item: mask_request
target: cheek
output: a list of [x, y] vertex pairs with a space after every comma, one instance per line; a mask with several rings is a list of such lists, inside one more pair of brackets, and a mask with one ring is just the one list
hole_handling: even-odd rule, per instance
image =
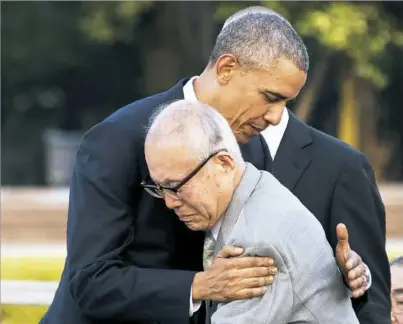
[[208, 188], [204, 187], [206, 186], [201, 185], [201, 186], [194, 187], [196, 186], [188, 187], [187, 187], [182, 196], [185, 204], [190, 208], [193, 210], [197, 212], [198, 216], [196, 217], [204, 217], [206, 213], [206, 207], [208, 207], [209, 203], [208, 199], [209, 197], [208, 192]]

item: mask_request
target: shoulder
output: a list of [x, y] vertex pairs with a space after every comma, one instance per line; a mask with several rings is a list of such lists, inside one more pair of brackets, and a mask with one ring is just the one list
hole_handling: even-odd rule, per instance
[[244, 210], [246, 220], [249, 226], [259, 232], [270, 233], [273, 239], [280, 239], [286, 235], [291, 235], [294, 230], [298, 231], [304, 227], [309, 227], [316, 228], [319, 223], [315, 217], [310, 212], [292, 192], [283, 185], [271, 174], [265, 171], [261, 171], [261, 178], [255, 189], [245, 205]]
[[327, 157], [330, 159], [334, 159], [339, 162], [344, 163], [351, 160], [357, 160], [363, 158], [363, 154], [362, 153], [345, 142], [337, 138], [327, 134], [314, 128], [307, 126], [309, 127], [312, 135], [313, 143], [313, 148], [316, 153]]
[[112, 145], [114, 144], [120, 146], [138, 145], [143, 146], [146, 133], [146, 127], [148, 124], [150, 118], [156, 109], [160, 106], [176, 99], [173, 92], [179, 88], [177, 84], [175, 87], [167, 91], [135, 101], [125, 106], [118, 109], [113, 113], [87, 131], [83, 138], [82, 145], [85, 145], [89, 140], [92, 145], [94, 141], [99, 142], [104, 142]]

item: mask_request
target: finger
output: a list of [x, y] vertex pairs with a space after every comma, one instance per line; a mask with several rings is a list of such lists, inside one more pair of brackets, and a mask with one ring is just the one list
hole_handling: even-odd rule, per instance
[[274, 265], [274, 261], [272, 258], [268, 257], [237, 257], [239, 258], [234, 258], [230, 260], [228, 260], [230, 264], [230, 267], [238, 269], [245, 269], [259, 267], [269, 267]]
[[361, 257], [357, 255], [358, 254], [352, 256], [350, 253], [350, 256], [347, 261], [346, 264], [346, 269], [349, 270], [353, 270], [362, 271], [362, 274], [366, 273], [365, 272], [365, 266], [363, 262], [362, 261]]
[[365, 276], [362, 276], [354, 280], [350, 280], [349, 283], [350, 288], [353, 290], [361, 289], [366, 287], [366, 281]]
[[340, 223], [341, 224], [338, 224], [336, 228], [336, 232], [338, 240], [338, 243], [337, 247], [341, 250], [345, 251], [349, 251], [350, 250], [349, 241], [348, 231], [346, 226], [344, 224]]
[[255, 278], [271, 276], [275, 276], [277, 273], [277, 268], [273, 267], [254, 267], [256, 268], [237, 269], [235, 273], [234, 271], [234, 276], [241, 279], [242, 280], [251, 278]]
[[273, 266], [272, 265], [269, 269], [271, 270], [269, 271], [271, 275], [277, 275], [278, 271], [277, 267]]
[[364, 287], [356, 290], [353, 290], [353, 298], [358, 298], [365, 294], [365, 290], [366, 291]]
[[239, 285], [240, 289], [257, 288], [262, 287], [266, 287], [273, 282], [274, 278], [273, 276], [267, 276], [265, 277], [249, 278], [241, 280], [239, 283]]
[[363, 263], [360, 264], [352, 269], [348, 271], [348, 278], [349, 280], [353, 280], [363, 276], [365, 276], [365, 267]]
[[266, 287], [262, 287], [260, 288], [253, 288], [243, 289], [237, 292], [236, 297], [236, 299], [248, 299], [256, 297], [260, 297], [264, 295], [266, 293], [267, 289]]
[[224, 246], [217, 254], [216, 258], [226, 258], [237, 257], [241, 255], [244, 251], [243, 249], [238, 247], [232, 246]]

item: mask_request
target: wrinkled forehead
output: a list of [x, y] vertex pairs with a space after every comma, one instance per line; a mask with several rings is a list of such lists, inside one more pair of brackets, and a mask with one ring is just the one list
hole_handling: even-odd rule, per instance
[[186, 175], [189, 171], [196, 163], [192, 158], [191, 152], [183, 145], [176, 145], [160, 143], [156, 144], [150, 143], [146, 143], [145, 148], [145, 155], [147, 164], [151, 177], [156, 181], [160, 182], [164, 180], [179, 180]]

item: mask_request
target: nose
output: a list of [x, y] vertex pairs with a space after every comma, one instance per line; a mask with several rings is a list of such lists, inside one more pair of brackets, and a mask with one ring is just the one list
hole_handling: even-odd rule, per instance
[[165, 193], [164, 200], [166, 205], [169, 209], [173, 209], [178, 208], [183, 204], [181, 200], [181, 199], [173, 197], [172, 195], [166, 194]]
[[276, 125], [280, 123], [283, 112], [283, 111], [285, 108], [285, 102], [283, 101], [278, 103], [277, 103], [274, 105], [270, 106], [270, 108], [263, 117], [268, 123], [272, 125]]

